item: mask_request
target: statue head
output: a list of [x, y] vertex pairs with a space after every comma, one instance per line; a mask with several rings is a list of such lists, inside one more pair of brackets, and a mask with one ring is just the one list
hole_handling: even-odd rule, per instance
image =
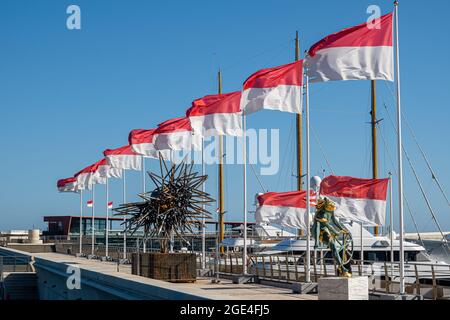
[[336, 205], [333, 201], [326, 197], [322, 198], [323, 197], [320, 197], [317, 202], [316, 207], [317, 211], [322, 210], [324, 210], [330, 212], [334, 212], [336, 209]]

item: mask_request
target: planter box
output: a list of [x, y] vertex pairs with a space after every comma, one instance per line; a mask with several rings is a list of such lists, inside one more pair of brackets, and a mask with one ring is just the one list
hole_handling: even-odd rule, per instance
[[133, 252], [132, 257], [132, 274], [137, 275], [139, 270], [139, 275], [150, 278], [172, 282], [194, 282], [196, 279], [196, 255], [192, 253], [142, 253], [138, 254]]

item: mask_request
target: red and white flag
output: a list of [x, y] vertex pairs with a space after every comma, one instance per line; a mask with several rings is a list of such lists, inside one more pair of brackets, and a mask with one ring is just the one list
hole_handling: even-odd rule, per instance
[[108, 209], [112, 209], [113, 207], [113, 203], [111, 200], [110, 203], [109, 201], [107, 205]]
[[[98, 169], [98, 162], [96, 162], [96, 163], [85, 168], [79, 171], [79, 172], [74, 175], [77, 179], [77, 183], [79, 188], [82, 189], [86, 189], [91, 190], [94, 183], [94, 178], [93, 178], [95, 173]], [[99, 182], [102, 183], [106, 183], [106, 179], [104, 182]]]
[[57, 180], [57, 187], [59, 192], [77, 192], [79, 191], [77, 183], [77, 178], [75, 177], [71, 177], [69, 178]]
[[154, 145], [157, 150], [181, 150], [188, 151], [193, 149], [197, 150], [201, 150], [201, 136], [194, 134], [188, 117], [184, 117], [168, 120], [158, 125], [158, 127], [154, 133]]
[[367, 22], [341, 31], [327, 36], [312, 46], [308, 51], [308, 55], [305, 59], [305, 64], [310, 82], [318, 82], [336, 80], [385, 80], [394, 81], [393, 44], [393, 14], [389, 13], [371, 22]]
[[97, 170], [96, 170], [94, 175], [93, 178], [93, 182], [96, 183], [106, 183], [106, 178], [121, 178], [122, 176], [122, 170], [118, 168], [115, 168], [109, 165], [106, 158], [104, 158], [98, 162]]
[[[272, 223], [287, 227], [289, 227], [306, 230], [307, 228], [306, 199], [306, 191], [294, 191], [290, 192], [270, 192], [262, 194], [257, 197], [258, 206], [256, 210], [255, 217], [256, 222], [261, 222]], [[310, 221], [312, 221], [313, 214], [311, 209], [310, 214]], [[313, 191], [310, 192], [311, 201], [313, 196], [315, 195]], [[314, 206], [311, 202], [310, 207]]]
[[129, 137], [129, 143], [134, 151], [143, 156], [151, 158], [159, 159], [159, 155], [161, 155], [163, 159], [168, 160], [170, 159], [170, 150], [158, 150], [155, 148], [154, 141], [155, 129], [135, 129], [130, 132]]
[[197, 99], [192, 102], [192, 107], [186, 111], [186, 115], [189, 119], [194, 134], [203, 136], [204, 137], [214, 135], [221, 135], [242, 136], [242, 113], [240, 108], [241, 92], [233, 92], [224, 94], [210, 95]]
[[93, 200], [88, 200], [87, 203], [87, 207], [93, 207], [93, 202], [94, 204]]
[[248, 114], [264, 109], [278, 110], [284, 112], [301, 113], [303, 85], [303, 60], [291, 63], [272, 68], [263, 69], [258, 71], [253, 74], [244, 82], [241, 103], [241, 110]]
[[105, 158], [103, 158], [95, 163], [83, 169], [74, 175], [77, 179], [78, 188], [91, 190], [93, 184], [106, 184], [106, 178], [114, 177], [121, 178], [121, 170], [109, 166]]
[[134, 170], [141, 171], [142, 156], [133, 150], [130, 145], [128, 145], [115, 149], [108, 149], [103, 152], [108, 164], [113, 168], [121, 169], [126, 170]]
[[365, 222], [374, 225], [385, 225], [385, 220], [386, 202], [389, 179], [364, 179], [345, 176], [328, 176], [322, 180], [320, 188], [320, 195], [325, 196], [336, 203], [337, 207], [335, 214], [340, 217], [347, 218], [352, 220]]

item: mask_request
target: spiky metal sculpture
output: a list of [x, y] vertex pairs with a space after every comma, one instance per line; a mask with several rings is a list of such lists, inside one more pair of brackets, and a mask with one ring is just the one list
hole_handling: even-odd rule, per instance
[[197, 226], [201, 225], [201, 219], [206, 218], [211, 218], [211, 214], [207, 210], [203, 208], [203, 204], [208, 204], [214, 201], [209, 194], [201, 191], [201, 185], [207, 180], [207, 175], [200, 175], [196, 172], [193, 172], [193, 163], [188, 164], [183, 161], [177, 166], [173, 165], [169, 168], [160, 157], [160, 166], [161, 176], [152, 172], [148, 172], [149, 176], [157, 188], [152, 191], [138, 195], [145, 201], [123, 204], [113, 210], [117, 212], [115, 215], [120, 215], [129, 217], [126, 222], [127, 227], [126, 230], [133, 233], [140, 228], [144, 228], [144, 233], [146, 238], [155, 236], [163, 239], [161, 242], [161, 252], [168, 253], [168, 242], [171, 236], [175, 234], [186, 241], [183, 236], [187, 232], [192, 232], [192, 226]]

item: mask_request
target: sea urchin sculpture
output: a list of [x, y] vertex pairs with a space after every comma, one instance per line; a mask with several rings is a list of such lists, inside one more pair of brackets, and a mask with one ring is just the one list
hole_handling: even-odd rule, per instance
[[138, 195], [145, 201], [124, 204], [114, 209], [117, 215], [127, 216], [126, 231], [134, 233], [140, 228], [144, 229], [145, 238], [153, 237], [153, 236], [162, 238], [161, 245], [161, 252], [165, 253], [168, 252], [167, 242], [173, 234], [178, 236], [183, 239], [183, 235], [188, 232], [192, 232], [192, 226], [200, 226], [202, 218], [211, 218], [210, 213], [202, 206], [214, 201], [209, 194], [202, 191], [201, 186], [207, 180], [207, 175], [200, 175], [196, 172], [193, 172], [193, 163], [187, 165], [184, 161], [177, 165], [172, 165], [169, 169], [162, 159], [160, 159], [160, 176], [152, 172], [148, 172], [149, 176], [157, 188], [152, 191]]

